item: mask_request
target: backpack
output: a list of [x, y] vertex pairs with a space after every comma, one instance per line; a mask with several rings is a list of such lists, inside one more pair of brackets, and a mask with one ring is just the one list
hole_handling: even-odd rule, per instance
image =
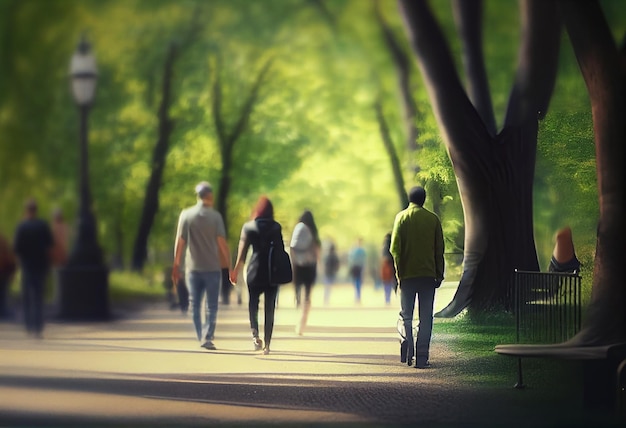
[[275, 286], [291, 282], [293, 278], [293, 273], [290, 258], [283, 245], [271, 241], [268, 256], [268, 268], [270, 280], [269, 279], [270, 285]]
[[317, 260], [317, 255], [313, 236], [308, 226], [301, 222], [296, 225], [294, 229], [290, 247], [292, 251], [293, 261], [297, 266], [303, 266], [316, 264]]

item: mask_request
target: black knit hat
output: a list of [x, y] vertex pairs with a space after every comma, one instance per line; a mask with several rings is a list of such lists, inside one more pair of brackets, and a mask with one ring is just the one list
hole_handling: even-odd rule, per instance
[[414, 186], [409, 192], [409, 201], [418, 205], [421, 206], [423, 205], [426, 197], [426, 192], [424, 188], [420, 186]]

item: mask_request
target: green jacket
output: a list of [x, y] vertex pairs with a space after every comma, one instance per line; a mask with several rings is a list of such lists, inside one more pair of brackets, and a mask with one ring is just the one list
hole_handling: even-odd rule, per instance
[[443, 280], [444, 270], [444, 244], [442, 228], [439, 218], [433, 213], [411, 202], [408, 207], [396, 215], [392, 232], [391, 245], [390, 251], [394, 259], [398, 280], [417, 277], [432, 277], [440, 281]]

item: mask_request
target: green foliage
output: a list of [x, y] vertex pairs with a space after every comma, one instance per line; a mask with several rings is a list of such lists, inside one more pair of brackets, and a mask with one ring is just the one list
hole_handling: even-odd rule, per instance
[[[347, 251], [357, 236], [363, 236], [367, 245], [378, 248], [400, 209], [391, 170], [376, 121], [373, 102], [379, 97], [404, 169], [407, 188], [419, 182], [436, 189], [427, 202], [441, 214], [448, 253], [463, 251], [463, 212], [452, 169], [416, 63], [412, 62], [412, 91], [418, 107], [418, 159], [408, 159], [394, 65], [384, 43], [371, 1], [351, 0], [324, 2], [330, 18], [313, 2], [294, 0], [252, 2], [245, 0], [63, 0], [0, 0], [0, 232], [10, 235], [21, 214], [21, 203], [27, 195], [39, 198], [43, 216], [59, 204], [73, 224], [78, 202], [78, 115], [69, 92], [67, 70], [75, 46], [83, 31], [92, 43], [99, 69], [97, 96], [89, 118], [89, 167], [100, 242], [108, 256], [119, 250], [129, 259], [152, 161], [151, 154], [158, 135], [157, 118], [165, 58], [172, 43], [178, 48], [171, 113], [175, 122], [160, 195], [160, 207], [150, 237], [149, 262], [156, 267], [170, 262], [177, 217], [182, 208], [194, 203], [193, 186], [202, 179], [218, 184], [223, 170], [213, 114], [213, 85], [218, 76], [222, 84], [222, 111], [228, 130], [234, 126], [249, 90], [266, 60], [273, 60], [251, 116], [233, 154], [235, 163], [229, 207], [229, 243], [234, 251], [242, 225], [260, 194], [270, 195], [286, 239], [304, 208], [312, 209], [323, 239], [334, 239], [340, 252]], [[535, 188], [535, 230], [541, 265], [547, 268], [555, 230], [568, 223], [572, 228], [578, 256], [583, 263], [584, 283], [591, 277], [598, 214], [593, 134], [588, 96], [569, 43], [564, 34], [559, 76], [548, 116], [540, 125]], [[486, 1], [485, 6], [485, 54], [496, 116], [501, 123], [514, 76], [519, 38], [519, 20], [516, 2]], [[460, 48], [448, 2], [432, 2], [460, 68]], [[381, 12], [405, 49], [409, 49], [395, 1], [380, 1]], [[603, 0], [613, 32], [621, 38], [626, 24], [620, 2]], [[407, 169], [415, 160], [421, 168], [417, 175]]]

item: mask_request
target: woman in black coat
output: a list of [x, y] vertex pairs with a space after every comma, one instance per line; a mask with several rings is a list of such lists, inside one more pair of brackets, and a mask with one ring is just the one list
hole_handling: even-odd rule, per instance
[[[252, 253], [247, 265], [246, 280], [249, 293], [249, 317], [255, 351], [263, 349], [265, 355], [270, 354], [270, 345], [273, 329], [278, 285], [270, 283], [268, 264], [269, 248], [272, 241], [283, 245], [282, 228], [280, 224], [274, 220], [274, 215], [272, 203], [266, 196], [261, 196], [252, 214], [252, 219], [243, 225], [239, 242], [237, 259], [230, 278], [232, 283], [236, 285], [238, 273], [245, 262], [248, 249], [252, 246]], [[264, 346], [262, 341], [259, 337], [259, 324], [258, 320], [259, 302], [261, 293], [265, 296]]]

